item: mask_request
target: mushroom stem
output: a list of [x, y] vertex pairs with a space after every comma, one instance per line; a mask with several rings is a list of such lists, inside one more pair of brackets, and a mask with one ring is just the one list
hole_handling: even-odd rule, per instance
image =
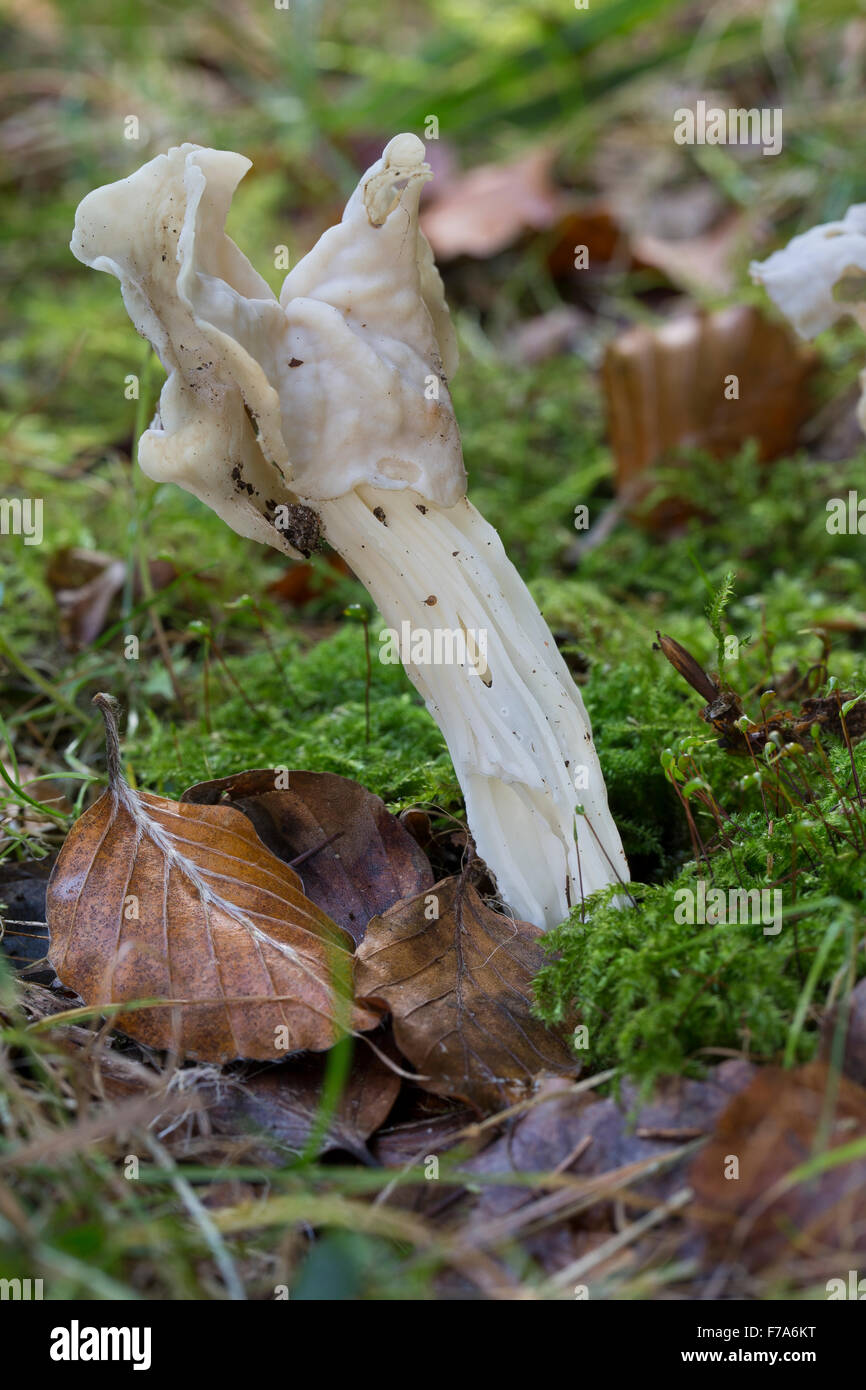
[[[467, 816], [479, 853], [495, 877], [501, 897], [519, 917], [548, 928], [563, 920], [573, 906], [595, 890], [629, 877], [620, 838], [608, 809], [606, 791], [583, 700], [532, 597], [507, 556], [498, 535], [466, 498], [444, 509], [410, 490], [398, 491], [363, 486], [333, 500], [315, 502], [328, 541], [344, 557], [367, 588], [389, 628], [400, 638], [405, 669], [444, 734], [466, 802]], [[465, 650], [458, 636], [471, 634]]]

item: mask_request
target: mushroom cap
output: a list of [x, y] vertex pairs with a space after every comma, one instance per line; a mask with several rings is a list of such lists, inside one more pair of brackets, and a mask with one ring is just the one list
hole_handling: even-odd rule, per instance
[[819, 225], [792, 239], [787, 246], [773, 253], [766, 261], [751, 263], [750, 272], [754, 281], [763, 285], [773, 301], [792, 323], [802, 338], [813, 338], [848, 313], [854, 313], [866, 329], [862, 306], [834, 298], [833, 289], [845, 276], [866, 274], [866, 203], [851, 206], [842, 220]]
[[238, 154], [185, 144], [156, 157], [127, 178], [92, 191], [78, 207], [71, 249], [80, 261], [119, 278], [125, 305], [138, 331], [152, 342], [168, 375], [156, 417], [140, 441], [139, 462], [149, 477], [176, 482], [202, 499], [240, 533], [296, 553], [273, 524], [277, 504], [338, 497], [364, 483], [387, 489], [413, 488], [434, 503], [450, 507], [466, 492], [462, 452], [445, 374], [456, 366], [455, 343], [440, 278], [418, 224], [419, 189], [430, 175], [420, 139], [404, 134], [391, 141], [350, 198], [343, 218], [287, 276], [280, 301], [223, 229], [231, 198], [251, 162]]
[[410, 487], [438, 505], [452, 506], [465, 494], [466, 480], [460, 437], [446, 380], [457, 367], [456, 340], [432, 252], [418, 225], [420, 189], [431, 176], [422, 140], [405, 133], [392, 138], [381, 156], [364, 174], [348, 202], [341, 222], [327, 230], [308, 254], [288, 273], [280, 296], [290, 327], [292, 350], [301, 367], [282, 378], [281, 395], [284, 417], [291, 420], [293, 476], [298, 491], [313, 499], [337, 497], [364, 483], [387, 489]]

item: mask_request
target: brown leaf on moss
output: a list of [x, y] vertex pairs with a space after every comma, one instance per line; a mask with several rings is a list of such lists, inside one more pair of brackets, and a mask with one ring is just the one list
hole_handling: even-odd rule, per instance
[[470, 885], [457, 876], [437, 883], [430, 891], [401, 903], [371, 922], [357, 955], [356, 987], [359, 999], [382, 1003], [393, 1013], [396, 1045], [419, 1071], [419, 1084], [436, 1094], [460, 1097], [481, 1108], [501, 1105], [527, 1093], [539, 1073], [576, 1071], [577, 1064], [563, 1037], [532, 1016], [532, 979], [546, 959], [540, 944], [541, 932], [530, 924], [509, 919], [489, 909]]
[[[754, 307], [737, 306], [713, 313], [695, 313], [674, 318], [658, 328], [640, 326], [627, 330], [608, 347], [603, 364], [602, 378], [611, 443], [615, 457], [618, 490], [631, 504], [645, 487], [647, 473], [683, 448], [700, 448], [721, 459], [737, 451], [747, 439], [757, 440], [761, 459], [769, 460], [793, 450], [810, 405], [807, 385], [818, 361], [813, 350], [799, 343], [785, 326], [764, 318]], [[682, 520], [688, 509], [672, 501], [665, 511], [652, 514], [651, 523], [662, 527]], [[733, 398], [731, 378], [736, 377], [738, 396]]]
[[[812, 1177], [793, 1182], [788, 1175], [819, 1153], [834, 1150], [866, 1136], [866, 1091], [843, 1077], [835, 1078], [825, 1064], [816, 1062], [792, 1071], [764, 1066], [749, 1086], [732, 1100], [718, 1120], [713, 1137], [694, 1160], [689, 1177], [696, 1197], [689, 1213], [690, 1222], [705, 1236], [705, 1261], [714, 1267], [723, 1262], [750, 1270], [790, 1274], [798, 1257], [832, 1274], [847, 1271], [849, 1258], [866, 1255], [866, 1156], [839, 1162]], [[824, 1125], [826, 1138], [819, 1146], [819, 1136]], [[735, 1159], [739, 1176], [732, 1176]]]
[[305, 855], [298, 867], [307, 895], [358, 942], [362, 938], [371, 917], [432, 885], [433, 876], [427, 856], [407, 829], [387, 809], [382, 800], [352, 780], [328, 772], [286, 771], [259, 769], [196, 785], [184, 793], [183, 802], [233, 805], [251, 820], [264, 844], [287, 864]]
[[109, 790], [74, 824], [53, 870], [47, 896], [47, 916], [51, 937], [50, 960], [63, 984], [75, 989], [88, 1005], [160, 1000], [160, 1005], [118, 1014], [118, 1027], [137, 1040], [157, 1048], [173, 1048], [202, 1061], [223, 1062], [236, 1058], [277, 1059], [291, 1051], [328, 1049], [347, 1026], [369, 1029], [379, 1021], [372, 1010], [355, 1008], [351, 1001], [352, 941], [303, 893], [299, 877], [265, 848], [247, 818], [230, 807], [181, 804], [147, 793], [132, 792], [120, 775], [116, 730], [104, 696], [101, 700], [109, 733]]

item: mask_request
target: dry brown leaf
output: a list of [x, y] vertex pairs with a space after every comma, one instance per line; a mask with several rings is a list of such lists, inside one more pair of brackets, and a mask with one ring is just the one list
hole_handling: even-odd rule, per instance
[[[46, 580], [53, 591], [60, 613], [60, 631], [64, 644], [73, 651], [90, 645], [107, 626], [110, 612], [127, 579], [127, 566], [124, 561], [102, 552], [73, 547], [60, 549], [51, 559], [46, 574]], [[151, 587], [155, 592], [165, 587], [176, 578], [177, 571], [171, 562], [158, 559], [147, 562]], [[133, 596], [138, 597], [141, 593], [140, 577], [136, 573], [133, 583]]]
[[387, 809], [383, 801], [356, 782], [332, 773], [288, 770], [279, 774], [289, 785], [278, 789], [276, 769], [260, 769], [198, 784], [185, 791], [182, 801], [209, 805], [232, 804], [251, 820], [264, 844], [287, 864], [306, 855], [299, 869], [306, 894], [357, 941], [361, 940], [371, 917], [432, 885], [433, 875], [427, 857], [407, 829]]
[[288, 567], [280, 577], [267, 586], [267, 594], [295, 606], [300, 607], [331, 589], [339, 582], [340, 576], [351, 576], [352, 572], [342, 557], [330, 551], [324, 558], [326, 567], [308, 562], [297, 562]]
[[386, 1167], [400, 1168], [417, 1164], [427, 1156], [446, 1151], [460, 1141], [467, 1126], [475, 1122], [475, 1112], [464, 1106], [422, 1118], [405, 1121], [380, 1130], [375, 1136], [371, 1146], [376, 1161]]
[[487, 259], [507, 248], [528, 231], [546, 230], [554, 225], [568, 207], [568, 197], [554, 185], [551, 176], [553, 150], [541, 149], [507, 163], [479, 166], [431, 190], [431, 199], [421, 218], [422, 229], [439, 261], [449, 260], [461, 255]]
[[672, 239], [646, 234], [636, 236], [632, 244], [634, 260], [638, 267], [647, 266], [658, 270], [674, 284], [688, 291], [712, 291], [716, 293], [728, 293], [733, 287], [732, 258], [737, 247], [746, 239], [747, 231], [743, 214], [737, 211], [726, 216], [716, 225], [696, 236]]
[[[797, 343], [786, 327], [767, 320], [754, 308], [740, 306], [710, 314], [691, 314], [676, 318], [659, 328], [635, 327], [619, 337], [607, 348], [602, 371], [609, 431], [616, 464], [618, 492], [634, 501], [648, 471], [677, 449], [700, 448], [721, 459], [737, 451], [745, 441], [754, 438], [765, 461], [791, 451], [809, 407], [807, 384], [817, 360], [813, 351]], [[737, 377], [739, 399], [725, 399], [726, 377]]]
[[[866, 1136], [866, 1091], [843, 1077], [835, 1079], [824, 1064], [815, 1062], [791, 1072], [775, 1067], [761, 1068], [750, 1085], [732, 1100], [719, 1119], [713, 1137], [694, 1160], [689, 1177], [696, 1199], [688, 1214], [691, 1222], [706, 1236], [706, 1264], [715, 1267], [721, 1262], [741, 1265], [753, 1271], [775, 1268], [790, 1274], [796, 1256], [829, 1259], [831, 1273], [848, 1271], [847, 1258], [866, 1255], [866, 1157], [840, 1163], [811, 1179], [791, 1185], [786, 1176], [815, 1155], [819, 1126], [827, 1121], [825, 1149], [831, 1150]], [[738, 1178], [730, 1177], [732, 1158], [738, 1161]]]
[[[629, 238], [618, 219], [604, 201], [593, 200], [580, 202], [571, 206], [560, 219], [556, 226], [553, 245], [547, 256], [547, 262], [552, 274], [558, 278], [582, 275], [615, 262], [627, 268], [633, 263]], [[578, 269], [575, 265], [578, 247], [586, 247], [586, 269]]]
[[351, 939], [304, 895], [298, 876], [264, 847], [248, 819], [230, 807], [175, 803], [163, 797], [131, 791], [121, 777], [116, 730], [105, 696], [96, 696], [106, 718], [109, 746], [109, 789], [73, 826], [52, 873], [47, 898], [51, 962], [62, 982], [77, 991], [86, 1003], [102, 1005], [154, 999], [173, 1002], [117, 1015], [117, 1026], [139, 1041], [157, 1048], [173, 1048], [202, 1061], [222, 1062], [238, 1058], [277, 1060], [289, 1051], [328, 1049], [347, 1026], [364, 1030], [379, 1022], [374, 1012], [353, 1007], [346, 996], [351, 980]]
[[[503, 1177], [511, 1173], [566, 1171], [582, 1177], [593, 1177], [663, 1155], [711, 1131], [718, 1115], [750, 1078], [753, 1069], [747, 1061], [730, 1060], [713, 1069], [704, 1081], [675, 1076], [660, 1081], [651, 1100], [641, 1100], [638, 1088], [627, 1082], [618, 1101], [589, 1092], [576, 1092], [559, 1080], [546, 1084], [547, 1099], [535, 1103], [490, 1145], [463, 1165], [466, 1172]], [[645, 1210], [649, 1198], [653, 1203], [667, 1199], [683, 1182], [682, 1161], [635, 1183], [621, 1196], [627, 1207], [633, 1197], [635, 1213]], [[518, 1207], [528, 1199], [525, 1186], [498, 1185], [484, 1188], [476, 1201], [472, 1221], [477, 1225]]]
[[[273, 1157], [286, 1149], [296, 1152], [303, 1150], [313, 1130], [321, 1105], [326, 1059], [320, 1056], [306, 1056], [289, 1060], [225, 1088], [209, 1112], [215, 1128], [221, 1133], [253, 1132], [259, 1139], [259, 1147], [264, 1155]], [[363, 1162], [371, 1162], [365, 1141], [384, 1123], [401, 1090], [401, 1075], [369, 1047], [359, 1043], [337, 1109], [319, 1143], [318, 1153], [340, 1150], [353, 1154]], [[375, 1040], [380, 1054], [383, 1049], [382, 1039]]]
[[528, 1092], [539, 1072], [575, 1072], [577, 1064], [563, 1038], [532, 1016], [532, 980], [545, 959], [540, 943], [541, 931], [528, 923], [509, 919], [488, 908], [471, 886], [454, 876], [372, 920], [357, 953], [356, 989], [359, 999], [382, 1001], [393, 1014], [396, 1044], [419, 1071], [419, 1084], [436, 1094], [460, 1097], [481, 1108], [505, 1104]]

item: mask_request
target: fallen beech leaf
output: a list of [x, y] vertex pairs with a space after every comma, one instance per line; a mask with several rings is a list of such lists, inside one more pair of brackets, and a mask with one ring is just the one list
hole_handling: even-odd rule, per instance
[[[618, 220], [605, 203], [594, 200], [571, 207], [561, 218], [556, 227], [554, 246], [548, 254], [548, 265], [554, 277], [581, 276], [617, 260], [627, 269], [632, 262], [629, 238]], [[578, 247], [586, 247], [586, 265], [583, 269], [575, 265]]]
[[[866, 1157], [841, 1163], [792, 1186], [784, 1179], [815, 1155], [819, 1126], [827, 1120], [826, 1150], [849, 1144], [866, 1136], [866, 1090], [839, 1076], [837, 1091], [829, 1069], [818, 1061], [792, 1071], [764, 1066], [748, 1087], [733, 1099], [718, 1120], [714, 1136], [695, 1158], [689, 1177], [696, 1199], [688, 1214], [691, 1222], [705, 1235], [705, 1263], [714, 1267], [721, 1261], [735, 1263], [754, 1271], [776, 1268], [790, 1276], [794, 1256], [821, 1256], [831, 1274], [848, 1271], [847, 1258], [866, 1254]], [[738, 1180], [729, 1178], [732, 1157], [738, 1161]]]
[[554, 150], [542, 148], [511, 162], [479, 166], [449, 181], [434, 194], [421, 216], [421, 226], [439, 262], [464, 255], [487, 259], [507, 248], [526, 232], [544, 230], [554, 225], [567, 208], [568, 198], [550, 179]]
[[425, 853], [432, 842], [432, 828], [430, 816], [427, 812], [417, 807], [409, 807], [400, 812], [398, 819], [402, 825]]
[[727, 294], [733, 287], [732, 257], [738, 245], [747, 238], [744, 216], [738, 211], [727, 215], [715, 226], [696, 236], [671, 239], [646, 234], [635, 237], [632, 248], [634, 259], [638, 266], [648, 266], [660, 271], [674, 284], [688, 291], [701, 290]]
[[[305, 1056], [285, 1061], [225, 1089], [209, 1111], [213, 1126], [221, 1133], [253, 1132], [260, 1138], [262, 1151], [272, 1157], [287, 1149], [297, 1153], [304, 1149], [316, 1122], [321, 1102], [327, 1060], [321, 1056]], [[326, 1133], [321, 1137], [318, 1153], [342, 1149], [367, 1163], [371, 1160], [365, 1142], [384, 1123], [397, 1098], [402, 1084], [401, 1076], [369, 1048], [359, 1043], [339, 1104]]]
[[562, 1037], [532, 1016], [532, 980], [545, 959], [539, 941], [543, 933], [530, 924], [499, 915], [486, 906], [472, 887], [456, 877], [439, 882], [429, 892], [405, 901], [371, 922], [357, 953], [356, 987], [359, 999], [383, 1001], [393, 1015], [396, 1045], [419, 1071], [418, 1084], [436, 1094], [460, 1097], [481, 1108], [507, 1103], [527, 1092], [540, 1072], [575, 1072], [577, 1063]]
[[351, 976], [351, 939], [303, 894], [298, 876], [265, 849], [247, 818], [229, 807], [182, 804], [129, 788], [121, 776], [117, 732], [109, 696], [96, 696], [107, 725], [109, 789], [73, 826], [53, 870], [46, 900], [51, 940], [49, 958], [62, 982], [77, 991], [86, 1003], [103, 1005], [159, 998], [173, 1003], [119, 1014], [116, 1025], [137, 1040], [157, 1048], [176, 1048], [198, 1060], [220, 1062], [238, 1058], [273, 1060], [298, 1049], [328, 1049], [347, 1025], [364, 1030], [379, 1022], [369, 1010], [353, 1008], [345, 996]]
[[406, 1121], [381, 1130], [376, 1135], [371, 1147], [376, 1161], [386, 1167], [400, 1168], [422, 1162], [426, 1156], [438, 1154], [452, 1147], [460, 1140], [464, 1130], [475, 1120], [475, 1112], [464, 1106], [423, 1118]]
[[[60, 549], [52, 558], [47, 569], [46, 579], [53, 591], [60, 613], [60, 630], [64, 645], [73, 650], [89, 646], [106, 627], [112, 605], [126, 583], [127, 567], [125, 562], [102, 552], [73, 547]], [[171, 562], [163, 560], [150, 560], [148, 566], [151, 586], [155, 592], [166, 587], [178, 574]], [[133, 586], [134, 598], [141, 595], [140, 575], [135, 574]]]
[[[664, 1154], [710, 1132], [719, 1114], [751, 1077], [753, 1069], [748, 1062], [733, 1059], [715, 1068], [704, 1081], [673, 1076], [660, 1082], [651, 1101], [640, 1103], [637, 1088], [626, 1083], [619, 1101], [590, 1092], [579, 1093], [557, 1081], [549, 1083], [548, 1099], [532, 1106], [486, 1149], [463, 1165], [466, 1171], [486, 1175], [565, 1170], [581, 1177], [596, 1176]], [[527, 1199], [527, 1187], [498, 1185], [484, 1188], [473, 1210], [473, 1224], [518, 1208]], [[683, 1184], [682, 1159], [678, 1164], [629, 1185], [635, 1196], [635, 1214], [645, 1210], [647, 1198], [661, 1202]], [[628, 1204], [629, 1192], [620, 1194]]]
[[193, 786], [185, 792], [182, 801], [203, 804], [232, 804], [251, 820], [264, 844], [287, 864], [308, 853], [299, 869], [306, 894], [357, 942], [362, 939], [369, 920], [402, 899], [417, 894], [433, 884], [433, 876], [428, 859], [408, 830], [387, 809], [383, 801], [354, 781], [329, 772], [288, 771], [288, 787], [276, 789], [277, 773], [274, 769], [253, 770]]
[[340, 576], [351, 576], [352, 572], [342, 557], [334, 551], [324, 556], [327, 569], [309, 562], [297, 562], [288, 567], [281, 576], [267, 586], [267, 593], [271, 596], [299, 607], [335, 587]]
[[[606, 350], [602, 375], [611, 444], [615, 456], [618, 491], [632, 502], [648, 471], [676, 449], [701, 447], [720, 459], [736, 451], [747, 439], [756, 438], [764, 461], [791, 451], [810, 405], [805, 386], [817, 363], [813, 350], [801, 346], [784, 326], [766, 320], [755, 308], [740, 306], [710, 314], [691, 314], [675, 318], [658, 328], [636, 327], [617, 338]], [[726, 377], [737, 377], [739, 399], [725, 399]]]

